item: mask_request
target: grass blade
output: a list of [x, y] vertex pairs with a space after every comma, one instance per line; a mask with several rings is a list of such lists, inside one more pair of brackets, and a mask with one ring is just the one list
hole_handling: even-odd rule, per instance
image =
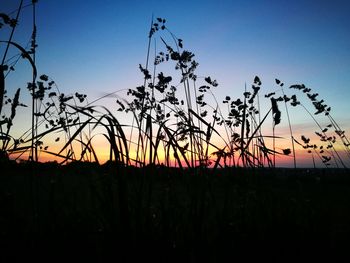
[[70, 138], [64, 146], [58, 153], [59, 154], [61, 154], [75, 139], [86, 126], [88, 124], [89, 124], [92, 119], [91, 117], [90, 119], [89, 119], [83, 123], [82, 124]]

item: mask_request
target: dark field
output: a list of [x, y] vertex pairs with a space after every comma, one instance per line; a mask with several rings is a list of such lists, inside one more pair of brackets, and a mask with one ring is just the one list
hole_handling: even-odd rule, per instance
[[254, 259], [270, 262], [292, 262], [325, 260], [333, 262], [350, 260], [350, 178], [348, 170], [336, 169], [247, 169], [191, 170], [184, 171], [160, 167], [151, 167], [140, 169], [130, 167], [126, 168], [110, 165], [99, 166], [89, 163], [75, 163], [65, 166], [50, 164], [12, 164], [1, 164], [0, 189], [0, 258], [1, 262], [32, 258], [49, 262], [56, 260], [87, 260], [115, 262], [148, 259], [152, 262], [239, 262]]

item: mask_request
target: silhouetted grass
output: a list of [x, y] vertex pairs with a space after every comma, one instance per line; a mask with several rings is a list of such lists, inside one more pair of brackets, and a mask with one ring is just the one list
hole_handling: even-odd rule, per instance
[[[184, 167], [212, 167], [216, 168], [230, 166], [255, 167], [276, 167], [276, 155], [292, 155], [295, 169], [297, 167], [296, 158], [295, 139], [287, 103], [294, 107], [301, 105], [320, 128], [322, 133], [315, 132], [326, 145], [313, 145], [314, 150], [326, 166], [346, 167], [350, 155], [349, 142], [344, 132], [330, 115], [330, 108], [321, 100], [316, 100], [317, 94], [312, 94], [310, 89], [298, 84], [289, 87], [305, 92], [317, 111], [313, 114], [298, 100], [295, 94], [289, 96], [283, 88], [284, 83], [277, 79], [278, 91], [263, 96], [271, 101], [271, 108], [265, 113], [261, 113], [260, 102], [262, 81], [256, 75], [250, 90], [246, 86], [242, 98], [234, 99], [227, 95], [221, 104], [227, 104], [227, 114], [222, 108], [213, 91], [218, 88], [218, 82], [210, 77], [198, 77], [196, 71], [198, 64], [193, 53], [184, 48], [184, 41], [171, 32], [162, 18], [152, 19], [148, 40], [146, 65], [138, 65], [144, 78], [143, 85], [127, 91], [127, 96], [116, 100], [116, 109], [109, 109], [87, 102], [86, 95], [77, 92], [73, 95], [61, 93], [54, 81], [44, 74], [37, 79], [37, 71], [35, 63], [36, 45], [35, 0], [32, 4], [33, 29], [29, 51], [11, 40], [23, 5], [21, 0], [15, 20], [4, 14], [0, 14], [5, 26], [12, 27], [9, 40], [0, 42], [6, 44], [1, 67], [0, 82], [0, 94], [3, 98], [0, 110], [4, 112], [1, 123], [2, 156], [19, 159], [26, 154], [30, 160], [38, 161], [41, 154], [51, 154], [55, 158], [61, 158], [61, 163], [77, 160], [99, 161], [98, 153], [94, 149], [94, 139], [102, 135], [110, 145], [109, 161], [115, 161], [124, 165], [134, 165], [140, 167], [163, 164], [167, 166]], [[16, 112], [16, 107], [25, 105], [19, 102], [19, 89], [14, 100], [7, 98], [6, 77], [18, 60], [10, 68], [6, 63], [7, 52], [11, 46], [20, 51], [22, 57], [28, 60], [32, 66], [33, 78], [27, 87], [32, 97], [32, 126], [18, 138], [12, 137], [10, 131]], [[288, 148], [284, 149], [276, 149], [276, 141], [281, 139], [274, 134], [284, 115], [278, 104], [284, 101], [290, 134], [292, 151]], [[63, 145], [59, 151], [50, 151], [48, 139], [56, 133], [62, 134], [54, 141]], [[334, 127], [334, 132], [339, 136], [346, 155], [342, 154], [335, 148], [336, 138], [325, 133]], [[325, 114], [332, 123], [324, 130], [316, 119], [317, 114]], [[173, 77], [160, 70], [163, 63], [172, 63], [175, 71]], [[132, 119], [132, 123], [120, 123], [118, 114], [127, 114]], [[272, 136], [264, 134], [267, 121], [272, 118]], [[12, 107], [7, 116], [3, 108], [10, 103]], [[152, 61], [152, 42], [156, 48]], [[214, 105], [209, 104], [208, 96], [214, 101]], [[275, 97], [276, 92], [281, 92], [283, 96]], [[104, 133], [99, 133], [101, 126], [105, 129]], [[266, 142], [272, 139], [272, 145]], [[160, 156], [160, 152], [164, 152], [164, 157]]]

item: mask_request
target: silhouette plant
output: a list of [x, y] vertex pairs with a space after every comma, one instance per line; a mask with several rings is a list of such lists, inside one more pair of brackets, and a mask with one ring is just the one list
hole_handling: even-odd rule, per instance
[[[157, 150], [162, 140], [167, 159], [172, 149], [177, 164], [181, 167], [183, 163], [189, 167], [214, 165], [214, 167], [219, 167], [222, 157], [226, 166], [228, 159], [230, 164], [246, 166], [264, 166], [264, 160], [271, 166], [270, 154], [276, 152], [267, 148], [264, 142], [264, 137], [261, 133], [261, 126], [272, 110], [274, 118], [274, 126], [280, 122], [280, 112], [277, 106], [276, 99], [272, 98], [272, 106], [262, 120], [255, 101], [258, 96], [261, 83], [260, 79], [256, 76], [251, 92], [244, 92], [243, 100], [232, 101], [228, 95], [223, 103], [227, 103], [229, 112], [227, 118], [224, 117], [218, 103], [214, 107], [207, 104], [204, 98], [206, 93], [211, 94], [216, 99], [211, 90], [217, 87], [218, 83], [209, 77], [204, 78], [205, 85], [198, 85], [199, 79], [195, 72], [198, 65], [192, 52], [183, 49], [183, 41], [175, 36], [165, 25], [165, 19], [159, 18], [151, 27], [149, 38], [154, 37], [157, 31], [166, 31], [175, 45], [174, 49], [162, 35], [159, 40], [164, 44], [166, 51], [157, 52], [153, 66], [153, 76], [148, 69], [148, 64], [144, 67], [140, 65], [139, 67], [144, 76], [144, 85], [128, 91], [128, 95], [132, 95], [133, 99], [126, 108], [121, 101], [117, 101], [120, 111], [133, 112], [134, 120], [138, 133], [136, 152], [136, 163], [142, 166], [146, 165], [146, 156], [148, 155], [148, 164], [155, 164]], [[175, 70], [180, 71], [180, 79], [178, 86], [170, 85], [174, 78], [161, 72], [155, 78], [157, 65], [171, 61], [175, 62]], [[211, 142], [214, 134], [222, 140], [224, 147], [219, 147]], [[179, 100], [177, 87], [183, 85], [184, 100]], [[226, 139], [218, 132], [215, 126], [222, 126], [226, 132]], [[154, 125], [158, 125], [157, 136], [153, 138]], [[147, 59], [149, 59], [150, 45], [149, 40]], [[176, 118], [176, 124], [171, 123], [172, 117]], [[215, 152], [209, 153], [209, 147], [214, 148]], [[236, 161], [234, 157], [236, 151], [239, 154]], [[212, 120], [208, 120], [210, 113], [212, 111]], [[211, 162], [210, 156], [215, 157]]]
[[[28, 50], [12, 40], [13, 35], [21, 10], [25, 7], [21, 1], [14, 20], [5, 14], [0, 14], [1, 26], [11, 27], [10, 39], [1, 41], [6, 47], [0, 70], [0, 111], [2, 115], [4, 106], [11, 105], [8, 115], [1, 120], [1, 129], [2, 155], [13, 155], [17, 158], [30, 150], [30, 159], [37, 162], [41, 153], [49, 154], [62, 159], [62, 163], [75, 160], [100, 161], [93, 145], [94, 139], [101, 135], [106, 139], [110, 147], [109, 161], [114, 161], [123, 166], [134, 165], [142, 167], [164, 164], [168, 166], [177, 166], [182, 168], [239, 166], [248, 167], [276, 167], [276, 155], [293, 155], [294, 167], [297, 167], [295, 143], [308, 150], [311, 145], [299, 143], [294, 137], [288, 106], [304, 108], [320, 129], [317, 134], [324, 145], [311, 147], [325, 165], [329, 166], [332, 160], [337, 167], [346, 167], [344, 158], [335, 146], [336, 136], [340, 137], [346, 154], [350, 157], [350, 143], [344, 132], [330, 115], [330, 108], [304, 85], [292, 85], [289, 89], [297, 89], [306, 94], [316, 111], [313, 115], [297, 98], [295, 94], [289, 96], [284, 88], [284, 83], [276, 79], [279, 90], [261, 96], [262, 81], [256, 76], [249, 90], [246, 86], [242, 98], [234, 99], [229, 94], [219, 103], [212, 90], [218, 89], [218, 82], [210, 77], [198, 77], [197, 72], [198, 64], [193, 53], [184, 48], [184, 41], [170, 31], [164, 18], [152, 19], [148, 39], [146, 62], [138, 67], [143, 76], [143, 85], [127, 90], [126, 97], [119, 97], [116, 101], [116, 114], [126, 114], [133, 117], [131, 124], [123, 124], [112, 110], [95, 104], [98, 99], [89, 104], [85, 95], [78, 93], [66, 95], [60, 92], [55, 82], [45, 75], [38, 76], [35, 61], [37, 44], [36, 39], [35, 7], [36, 1], [32, 1], [33, 27]], [[8, 98], [5, 83], [6, 76], [14, 69], [19, 57], [25, 58], [32, 67], [32, 80], [26, 86], [32, 97], [32, 127], [18, 138], [11, 137], [11, 129], [19, 106], [27, 106], [20, 101], [20, 88], [16, 91], [13, 99]], [[292, 151], [290, 148], [282, 149], [276, 147], [276, 141], [282, 138], [276, 136], [276, 127], [280, 124], [284, 113], [279, 106], [280, 101], [284, 103], [288, 122]], [[63, 143], [59, 151], [51, 151], [45, 138], [51, 138], [56, 135], [55, 143]], [[314, 115], [323, 114], [328, 117], [330, 124], [325, 128], [317, 121]], [[270, 106], [265, 113], [261, 113], [260, 102], [261, 97], [270, 101]], [[21, 52], [16, 58], [6, 59], [10, 46]], [[270, 117], [272, 121], [272, 135], [266, 135], [263, 128]], [[164, 64], [172, 64], [175, 74], [170, 74], [162, 70]], [[334, 128], [335, 135], [328, 135], [330, 128]], [[281, 92], [282, 96], [275, 96], [277, 92]], [[272, 139], [272, 146], [266, 139]], [[56, 134], [63, 134], [64, 139]]]
[[[206, 138], [209, 139], [212, 128], [210, 124], [202, 118], [206, 116], [207, 112], [204, 108], [206, 104], [203, 100], [204, 94], [196, 96], [197, 92], [202, 92], [211, 87], [207, 86], [203, 86], [197, 91], [195, 70], [198, 64], [193, 58], [195, 54], [183, 49], [183, 44], [182, 40], [177, 38], [165, 25], [165, 19], [157, 18], [157, 21], [152, 24], [149, 35], [149, 39], [153, 38], [156, 32], [162, 30], [168, 32], [175, 44], [175, 48], [171, 47], [161, 36], [160, 39], [166, 48], [165, 52], [161, 51], [156, 55], [153, 65], [153, 76], [149, 73], [147, 61], [145, 67], [139, 66], [140, 69], [144, 76], [144, 85], [128, 91], [128, 95], [135, 97], [125, 110], [133, 112], [137, 125], [138, 135], [136, 153], [136, 162], [143, 166], [146, 164], [146, 156], [148, 155], [148, 164], [154, 164], [157, 159], [157, 149], [160, 143], [159, 137], [169, 141], [164, 141], [164, 151], [168, 156], [172, 150], [178, 165], [182, 167], [182, 162], [191, 167], [198, 165], [206, 165], [207, 160], [204, 153], [209, 146], [204, 147], [204, 133], [200, 127], [203, 125], [207, 127], [207, 131]], [[183, 86], [185, 94], [185, 101], [177, 99], [177, 86], [171, 85], [173, 78], [165, 75], [160, 71], [156, 77], [156, 69], [158, 65], [167, 61], [173, 61], [175, 64], [175, 70], [180, 71], [181, 75], [179, 85]], [[207, 77], [206, 80], [212, 87], [218, 86], [216, 82]], [[158, 125], [157, 137], [153, 139], [153, 133], [154, 125]], [[171, 115], [177, 119], [176, 124], [168, 124], [171, 120]], [[143, 120], [145, 120], [145, 126], [143, 126]], [[147, 58], [149, 58], [149, 47]], [[192, 104], [196, 104], [195, 109]], [[195, 94], [195, 100], [192, 94]], [[197, 124], [194, 123], [197, 118]]]
[[[16, 115], [16, 108], [19, 106], [26, 106], [20, 102], [19, 104], [20, 88], [16, 92], [13, 101], [7, 97], [6, 93], [7, 93], [5, 77], [9, 74], [4, 75], [6, 71], [12, 71], [15, 69], [11, 64], [10, 68], [7, 64], [6, 65], [8, 52], [11, 46], [15, 48], [21, 52], [21, 56], [30, 62], [32, 68], [33, 78], [36, 78], [37, 72], [35, 64], [30, 55], [30, 52], [25, 50], [22, 46], [13, 41], [14, 32], [17, 26], [19, 17], [22, 9], [23, 0], [21, 0], [18, 7], [15, 18], [11, 18], [6, 13], [0, 13], [0, 18], [3, 20], [0, 23], [0, 29], [6, 26], [10, 26], [10, 34], [8, 40], [0, 40], [0, 43], [5, 44], [5, 50], [3, 54], [1, 63], [0, 68], [0, 114], [2, 117], [0, 128], [2, 145], [1, 150], [1, 157], [8, 158], [8, 152], [7, 152], [10, 140], [16, 140], [11, 137], [9, 133]], [[11, 107], [10, 116], [2, 115], [3, 113], [4, 100], [5, 100], [5, 105], [10, 103]], [[6, 130], [2, 127], [6, 124]]]
[[[345, 169], [347, 167], [344, 161], [339, 152], [335, 147], [336, 141], [336, 135], [340, 137], [341, 139], [344, 151], [349, 158], [349, 148], [348, 139], [345, 134], [345, 133], [337, 124], [334, 120], [331, 115], [331, 107], [325, 104], [323, 99], [317, 101], [318, 93], [311, 93], [311, 89], [306, 87], [303, 85], [293, 85], [289, 88], [295, 89], [301, 91], [305, 94], [316, 110], [313, 114], [308, 110], [304, 104], [299, 102], [294, 106], [300, 105], [308, 114], [318, 127], [320, 131], [315, 131], [315, 133], [319, 138], [322, 143], [327, 144], [319, 146], [320, 154], [328, 153], [328, 155], [321, 155], [322, 162], [329, 166], [330, 164], [330, 160], [333, 159], [335, 166], [339, 167], [338, 161]], [[330, 120], [330, 124], [323, 128], [319, 122], [317, 121], [316, 116], [322, 114]], [[334, 130], [335, 135], [328, 135], [332, 127]]]
[[[85, 100], [86, 95], [76, 93], [75, 96], [66, 96], [60, 93], [53, 80], [49, 80], [49, 76], [43, 75], [37, 80], [38, 73], [35, 60], [36, 48], [36, 37], [35, 6], [37, 1], [33, 1], [25, 6], [21, 0], [18, 9], [11, 13], [16, 13], [15, 18], [11, 18], [9, 14], [0, 13], [0, 29], [9, 28], [10, 32], [8, 40], [0, 40], [0, 44], [6, 45], [2, 58], [0, 69], [0, 113], [2, 118], [0, 122], [1, 142], [1, 158], [8, 158], [17, 159], [27, 153], [31, 161], [38, 161], [39, 156], [38, 151], [47, 151], [48, 146], [44, 146], [43, 137], [47, 135], [51, 135], [61, 129], [65, 132], [66, 140], [70, 141], [72, 130], [79, 123], [79, 113], [75, 112], [68, 112], [66, 106], [66, 102], [75, 98], [81, 103]], [[21, 88], [16, 90], [13, 100], [7, 96], [8, 90], [6, 86], [6, 78], [10, 73], [15, 71], [16, 66], [21, 58], [27, 60], [32, 68], [32, 79], [27, 85], [27, 89], [31, 95], [32, 100], [31, 121], [31, 128], [26, 131], [20, 136], [16, 138], [11, 135], [11, 129], [13, 126], [18, 107], [26, 107], [28, 106], [20, 101]], [[32, 7], [32, 12], [33, 28], [29, 43], [26, 47], [19, 44], [12, 39], [19, 20], [21, 12], [25, 7]], [[7, 58], [11, 48], [20, 53]], [[72, 145], [70, 142], [70, 153], [71, 159], [75, 159]], [[82, 134], [80, 134], [80, 141], [83, 150]], [[43, 126], [45, 126], [46, 131], [39, 131]], [[11, 106], [9, 110], [5, 109], [7, 105]], [[56, 88], [56, 93], [51, 90], [54, 87]]]

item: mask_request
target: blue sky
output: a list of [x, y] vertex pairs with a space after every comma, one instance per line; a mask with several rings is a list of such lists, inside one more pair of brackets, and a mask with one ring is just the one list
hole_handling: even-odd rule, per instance
[[[72, 83], [90, 90], [92, 85], [101, 83], [105, 85], [106, 90], [112, 90], [125, 81], [129, 82], [131, 76], [138, 77], [138, 63], [144, 63], [150, 19], [152, 14], [168, 19], [167, 25], [176, 35], [184, 40], [185, 47], [195, 53], [200, 66], [200, 70], [217, 78], [223, 85], [240, 87], [245, 82], [251, 82], [252, 77], [259, 75], [263, 80], [277, 77], [286, 80], [306, 83], [326, 92], [330, 86], [346, 92], [345, 84], [349, 79], [350, 59], [349, 38], [350, 24], [348, 17], [350, 6], [347, 1], [105, 1], [48, 1], [40, 0], [37, 9], [38, 31], [38, 41], [39, 47], [37, 56], [39, 71], [46, 72], [60, 83], [63, 89]], [[25, 42], [30, 36], [28, 17], [24, 16], [20, 24], [23, 28], [15, 34], [15, 38]], [[14, 10], [18, 1], [5, 0], [4, 10]], [[25, 10], [24, 15], [31, 12]]]
[[[138, 64], [145, 64], [150, 20], [152, 16], [166, 18], [167, 26], [177, 37], [183, 39], [185, 48], [195, 53], [199, 67], [196, 73], [200, 76], [212, 76], [220, 84], [214, 94], [220, 102], [226, 95], [238, 98], [244, 90], [245, 82], [249, 86], [257, 74], [263, 82], [262, 92], [267, 93], [275, 90], [274, 78], [282, 79], [287, 86], [297, 83], [303, 83], [321, 95], [332, 108], [334, 116], [344, 127], [350, 127], [350, 105], [347, 101], [350, 97], [350, 18], [350, 2], [345, 0], [293, 1], [231, 1], [227, 0], [207, 1], [115, 1], [109, 0], [95, 1], [65, 0], [57, 1], [39, 0], [37, 7], [38, 46], [37, 63], [39, 73], [48, 75], [54, 79], [63, 93], [77, 92], [86, 93], [91, 101], [109, 92], [135, 87], [143, 83], [142, 76], [138, 69]], [[31, 31], [30, 8], [23, 10], [14, 39], [24, 45], [30, 38]], [[18, 87], [30, 80], [29, 67], [20, 63], [17, 71], [8, 77], [7, 87]], [[19, 1], [2, 0], [0, 10], [7, 13], [15, 9]], [[304, 115], [295, 110], [292, 114], [296, 124], [305, 124]], [[110, 99], [102, 103], [106, 105], [114, 105], [115, 99]], [[0, 38], [7, 38], [6, 31], [1, 30]], [[158, 38], [157, 47], [161, 49], [161, 43]]]

